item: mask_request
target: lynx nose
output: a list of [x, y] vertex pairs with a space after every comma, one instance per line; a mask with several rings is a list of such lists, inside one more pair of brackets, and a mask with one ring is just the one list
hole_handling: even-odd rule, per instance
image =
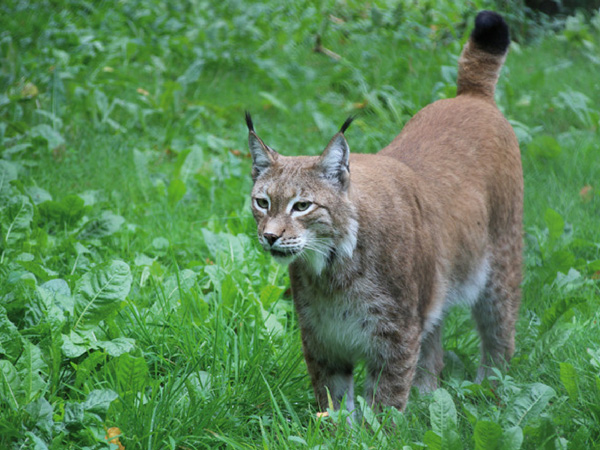
[[277, 235], [272, 233], [264, 233], [263, 236], [269, 244], [271, 246], [275, 243], [280, 236]]

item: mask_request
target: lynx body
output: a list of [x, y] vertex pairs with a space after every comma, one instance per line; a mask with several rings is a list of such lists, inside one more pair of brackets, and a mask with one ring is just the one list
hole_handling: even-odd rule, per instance
[[507, 25], [499, 15], [485, 10], [478, 15], [474, 30], [460, 57], [457, 98], [436, 101], [416, 114], [389, 145], [376, 154], [351, 154], [344, 135], [349, 119], [319, 157], [283, 157], [259, 139], [248, 114], [249, 144], [253, 159], [253, 213], [257, 223], [259, 241], [279, 262], [288, 263], [295, 307], [301, 329], [304, 355], [319, 406], [326, 409], [328, 390], [337, 408], [345, 395], [347, 409], [353, 409], [353, 368], [358, 360], [367, 361], [367, 400], [404, 409], [412, 383], [424, 391], [435, 389], [443, 365], [441, 335], [442, 318], [450, 306], [463, 302], [471, 306], [481, 339], [482, 361], [476, 378], [483, 379], [492, 366], [505, 366], [514, 352], [515, 323], [520, 301], [523, 184], [519, 146], [513, 130], [494, 103], [494, 88], [510, 42]]

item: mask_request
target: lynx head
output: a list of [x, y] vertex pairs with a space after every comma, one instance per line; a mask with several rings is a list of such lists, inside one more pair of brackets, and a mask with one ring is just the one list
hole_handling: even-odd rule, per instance
[[337, 134], [332, 139], [320, 156], [285, 157], [266, 145], [256, 134], [250, 115], [246, 112], [246, 120], [249, 131], [249, 146], [253, 161], [252, 176], [254, 183], [252, 191], [252, 211], [258, 227], [258, 238], [264, 249], [270, 252], [279, 263], [290, 263], [297, 259], [302, 260], [318, 274], [336, 258], [351, 257], [355, 247], [358, 224], [354, 208], [348, 197], [350, 187], [349, 148], [344, 133], [353, 119], [348, 119]]

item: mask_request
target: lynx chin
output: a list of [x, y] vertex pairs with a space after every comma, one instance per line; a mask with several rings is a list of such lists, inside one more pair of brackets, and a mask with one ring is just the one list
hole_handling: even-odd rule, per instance
[[520, 151], [514, 131], [495, 105], [494, 89], [510, 43], [508, 28], [501, 15], [482, 10], [458, 61], [457, 98], [439, 100], [418, 112], [391, 143], [376, 154], [350, 153], [344, 134], [353, 119], [348, 119], [319, 156], [283, 157], [257, 136], [250, 115], [246, 114], [253, 165], [252, 210], [257, 224], [259, 242], [277, 261], [288, 264], [294, 303], [301, 329], [304, 356], [320, 409], [328, 408], [327, 391], [338, 409], [344, 396], [347, 409], [354, 410], [353, 369], [360, 359], [367, 363], [366, 397], [371, 404], [405, 408], [412, 384], [424, 392], [436, 389], [443, 364], [442, 319], [451, 306], [464, 303], [471, 308], [481, 339], [481, 363], [476, 378], [479, 382], [490, 373], [491, 367], [505, 368], [515, 349], [515, 321], [519, 309], [522, 271], [522, 218], [523, 184]]

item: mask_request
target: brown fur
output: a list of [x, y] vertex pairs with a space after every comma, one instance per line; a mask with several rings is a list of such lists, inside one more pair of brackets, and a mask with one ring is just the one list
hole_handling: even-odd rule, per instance
[[[446, 308], [464, 299], [471, 306], [482, 341], [482, 364], [477, 375], [480, 381], [492, 365], [503, 366], [514, 353], [514, 327], [520, 300], [523, 186], [519, 147], [514, 132], [494, 104], [494, 88], [505, 54], [486, 53], [471, 38], [459, 60], [458, 97], [435, 102], [421, 110], [389, 145], [375, 155], [348, 154], [342, 131], [335, 136], [320, 157], [283, 157], [266, 146], [257, 136], [249, 118], [250, 146], [254, 159], [253, 210], [261, 243], [277, 257], [289, 263], [289, 272], [302, 335], [303, 350], [319, 406], [326, 409], [328, 389], [337, 408], [345, 395], [348, 408], [353, 409], [352, 371], [357, 360], [366, 359], [368, 369], [367, 398], [375, 403], [404, 408], [413, 382], [422, 390], [436, 389], [442, 367], [441, 320]], [[308, 210], [299, 211], [311, 202]]]

